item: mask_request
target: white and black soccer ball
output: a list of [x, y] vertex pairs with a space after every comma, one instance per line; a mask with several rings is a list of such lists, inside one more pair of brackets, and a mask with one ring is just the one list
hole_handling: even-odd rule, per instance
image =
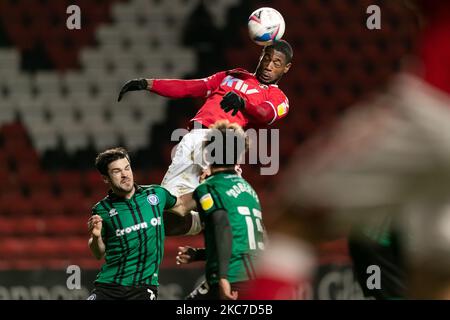
[[259, 45], [265, 46], [272, 44], [274, 40], [280, 40], [284, 34], [285, 30], [285, 22], [283, 16], [276, 10], [272, 8], [268, 7], [263, 7], [254, 11], [249, 17], [248, 21], [248, 25], [249, 35], [252, 40]]

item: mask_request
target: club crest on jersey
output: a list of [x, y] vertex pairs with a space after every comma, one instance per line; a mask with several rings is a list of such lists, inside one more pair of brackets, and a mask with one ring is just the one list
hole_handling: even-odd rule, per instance
[[153, 194], [152, 194], [147, 197], [147, 201], [152, 205], [157, 205], [159, 203], [159, 199], [157, 195]]
[[109, 212], [109, 216], [111, 217], [117, 215], [118, 213], [116, 209], [114, 208], [112, 208]]
[[214, 204], [214, 202], [212, 198], [211, 194], [208, 193], [200, 198], [200, 203], [203, 210], [206, 211], [210, 209]]

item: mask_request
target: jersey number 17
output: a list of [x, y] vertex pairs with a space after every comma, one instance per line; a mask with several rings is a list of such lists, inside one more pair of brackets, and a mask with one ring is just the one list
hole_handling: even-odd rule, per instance
[[[262, 212], [257, 209], [253, 208], [251, 214], [250, 207], [240, 206], [236, 208], [240, 214], [245, 216], [245, 222], [246, 220], [248, 238], [249, 248], [252, 250], [256, 250], [258, 245], [258, 249], [263, 250], [264, 248], [264, 241], [257, 241], [254, 226], [254, 219], [256, 224], [256, 232], [260, 233], [259, 239], [264, 239], [264, 229], [262, 223]], [[252, 212], [254, 217], [252, 219]]]

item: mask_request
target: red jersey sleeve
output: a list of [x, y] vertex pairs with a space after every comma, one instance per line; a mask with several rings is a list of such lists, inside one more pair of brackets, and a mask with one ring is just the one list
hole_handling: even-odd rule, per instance
[[273, 88], [269, 93], [268, 99], [257, 105], [252, 105], [250, 104], [246, 105], [244, 112], [259, 123], [271, 124], [280, 119], [284, 118], [289, 111], [289, 102], [286, 96], [281, 90], [277, 88]]
[[170, 98], [178, 98], [195, 97], [193, 98], [207, 97], [218, 87], [223, 79], [226, 75], [225, 71], [214, 74], [209, 77], [201, 79], [184, 80], [178, 79], [153, 79], [153, 85], [151, 91], [159, 95]]

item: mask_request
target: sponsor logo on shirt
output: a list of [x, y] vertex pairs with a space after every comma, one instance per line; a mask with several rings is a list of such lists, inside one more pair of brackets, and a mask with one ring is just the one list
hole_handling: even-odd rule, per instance
[[226, 76], [223, 80], [221, 84], [232, 88], [237, 91], [239, 91], [247, 95], [255, 94], [259, 92], [259, 90], [255, 88], [249, 88], [249, 84], [245, 82], [246, 81], [230, 76]]
[[[117, 229], [116, 232], [116, 236], [119, 237], [123, 236], [132, 232], [142, 229], [148, 228], [148, 226], [147, 222], [143, 222], [143, 223], [138, 224], [122, 229]], [[157, 223], [157, 219], [155, 218], [154, 218], [151, 220], [155, 219], [156, 224]], [[152, 225], [154, 224], [151, 221]]]

